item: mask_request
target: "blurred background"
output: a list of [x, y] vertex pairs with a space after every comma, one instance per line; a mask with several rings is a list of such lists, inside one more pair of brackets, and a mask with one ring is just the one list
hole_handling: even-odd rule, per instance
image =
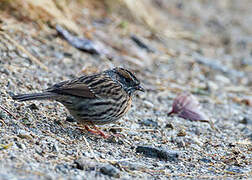
[[[0, 0], [1, 29], [23, 29], [15, 25], [20, 23], [32, 25], [34, 28], [29, 33], [36, 36], [40, 30], [47, 31], [52, 33], [56, 25], [61, 25], [69, 31], [80, 37], [84, 37], [92, 41], [96, 41], [96, 45], [103, 49], [101, 53], [112, 59], [122, 60], [119, 64], [123, 62], [134, 64], [137, 66], [152, 66], [156, 59], [165, 61], [175, 57], [179, 60], [198, 64], [202, 64], [215, 70], [228, 74], [227, 78], [246, 85], [251, 84], [251, 30], [252, 17], [251, 14], [252, 1], [244, 0], [242, 4], [237, 0], [210, 1], [208, 0], [179, 1], [173, 0], [141, 0], [137, 1], [129, 0]], [[134, 36], [138, 40], [148, 46], [137, 50], [129, 38], [134, 40]], [[248, 77], [242, 78], [244, 72], [248, 72]], [[212, 62], [204, 57], [213, 58]], [[117, 62], [111, 64], [117, 65]]]
[[[252, 103], [252, 0], [103, 0], [0, 0], [0, 179], [17, 179], [22, 176], [28, 179], [46, 178], [50, 179], [79, 178], [85, 177], [90, 178], [121, 177], [125, 179], [139, 178], [140, 179], [176, 177], [181, 178], [238, 178], [251, 177]], [[147, 91], [137, 95], [128, 114], [117, 123], [103, 126], [108, 131], [121, 133], [124, 137], [111, 141], [96, 138], [78, 130], [64, 107], [59, 103], [50, 101], [19, 103], [12, 101], [10, 94], [41, 91], [58, 82], [82, 75], [96, 73], [115, 66], [122, 66], [134, 72]], [[197, 98], [202, 106], [202, 111], [214, 122], [214, 126], [221, 131], [216, 131], [207, 124], [174, 117], [166, 116], [171, 109], [174, 98], [181, 92], [189, 92]], [[178, 156], [170, 155], [177, 161], [165, 161], [158, 159], [146, 158], [136, 153], [135, 148], [145, 145], [178, 151]], [[105, 166], [108, 171], [100, 170], [100, 166]], [[93, 157], [99, 157], [99, 162], [95, 161]], [[86, 136], [88, 145], [83, 141]]]

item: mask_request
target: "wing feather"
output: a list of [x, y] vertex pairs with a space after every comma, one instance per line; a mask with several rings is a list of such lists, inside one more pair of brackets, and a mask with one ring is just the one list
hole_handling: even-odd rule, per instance
[[[85, 82], [84, 79], [86, 79], [82, 77], [80, 78], [68, 81], [64, 81], [60, 83], [56, 84], [50, 88], [49, 88], [45, 91], [50, 92], [51, 92], [64, 95], [71, 95], [86, 98], [94, 98], [96, 97], [94, 93], [93, 93]], [[89, 77], [90, 79], [90, 76]]]

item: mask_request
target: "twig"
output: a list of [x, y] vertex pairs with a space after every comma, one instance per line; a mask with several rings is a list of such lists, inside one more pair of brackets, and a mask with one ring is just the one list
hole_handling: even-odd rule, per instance
[[128, 130], [132, 130], [130, 128], [122, 127], [106, 127], [109, 129], [119, 129]]
[[125, 161], [132, 160], [132, 158], [126, 158], [124, 159], [116, 160], [102, 159], [98, 159], [102, 162], [109, 162], [111, 164], [115, 164], [119, 162]]
[[219, 133], [220, 133], [220, 130], [214, 126], [214, 124], [212, 120], [210, 119], [208, 120], [197, 120], [200, 122], [204, 122], [209, 124], [211, 128]]
[[110, 129], [120, 129], [130, 131], [128, 130], [133, 130], [139, 132], [148, 132], [159, 131], [156, 129], [133, 129], [122, 127], [107, 127]]
[[158, 132], [160, 130], [154, 129], [140, 129], [135, 131], [139, 132]]
[[96, 161], [99, 162], [99, 161], [94, 153], [94, 152], [87, 140], [83, 135], [83, 138], [90, 152]]
[[7, 110], [7, 109], [0, 105], [0, 108], [13, 117], [15, 117], [13, 118], [17, 120], [17, 117], [13, 114]]
[[49, 69], [44, 64], [39, 61], [41, 60], [39, 60], [35, 57], [21, 45], [15, 40], [12, 38], [6, 33], [2, 31], [0, 31], [0, 35], [1, 34], [7, 39], [15, 46], [21, 51], [27, 55], [31, 61], [35, 62], [38, 65], [43, 69], [47, 71], [48, 73]]
[[7, 149], [13, 145], [13, 142], [12, 142], [8, 144], [3, 145], [5, 144], [0, 144], [1, 149]]

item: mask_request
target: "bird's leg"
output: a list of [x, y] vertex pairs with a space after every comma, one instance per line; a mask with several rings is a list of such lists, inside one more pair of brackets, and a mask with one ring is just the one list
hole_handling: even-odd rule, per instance
[[107, 134], [106, 134], [97, 127], [94, 125], [93, 126], [93, 127], [98, 133], [99, 134], [105, 138], [109, 138], [111, 136]]
[[103, 138], [107, 138], [110, 136], [108, 135], [107, 135], [103, 132], [97, 127], [93, 124], [92, 125], [95, 130], [91, 129], [86, 125], [84, 126], [87, 131], [92, 133], [95, 134], [101, 135]]

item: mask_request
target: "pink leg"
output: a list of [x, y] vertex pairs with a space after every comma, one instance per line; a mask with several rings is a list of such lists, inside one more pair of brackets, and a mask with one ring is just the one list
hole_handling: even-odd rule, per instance
[[101, 135], [103, 138], [107, 139], [106, 138], [110, 137], [110, 135], [107, 135], [94, 125], [91, 126], [93, 126], [95, 130], [91, 129], [86, 125], [84, 126], [87, 131], [91, 133]]

